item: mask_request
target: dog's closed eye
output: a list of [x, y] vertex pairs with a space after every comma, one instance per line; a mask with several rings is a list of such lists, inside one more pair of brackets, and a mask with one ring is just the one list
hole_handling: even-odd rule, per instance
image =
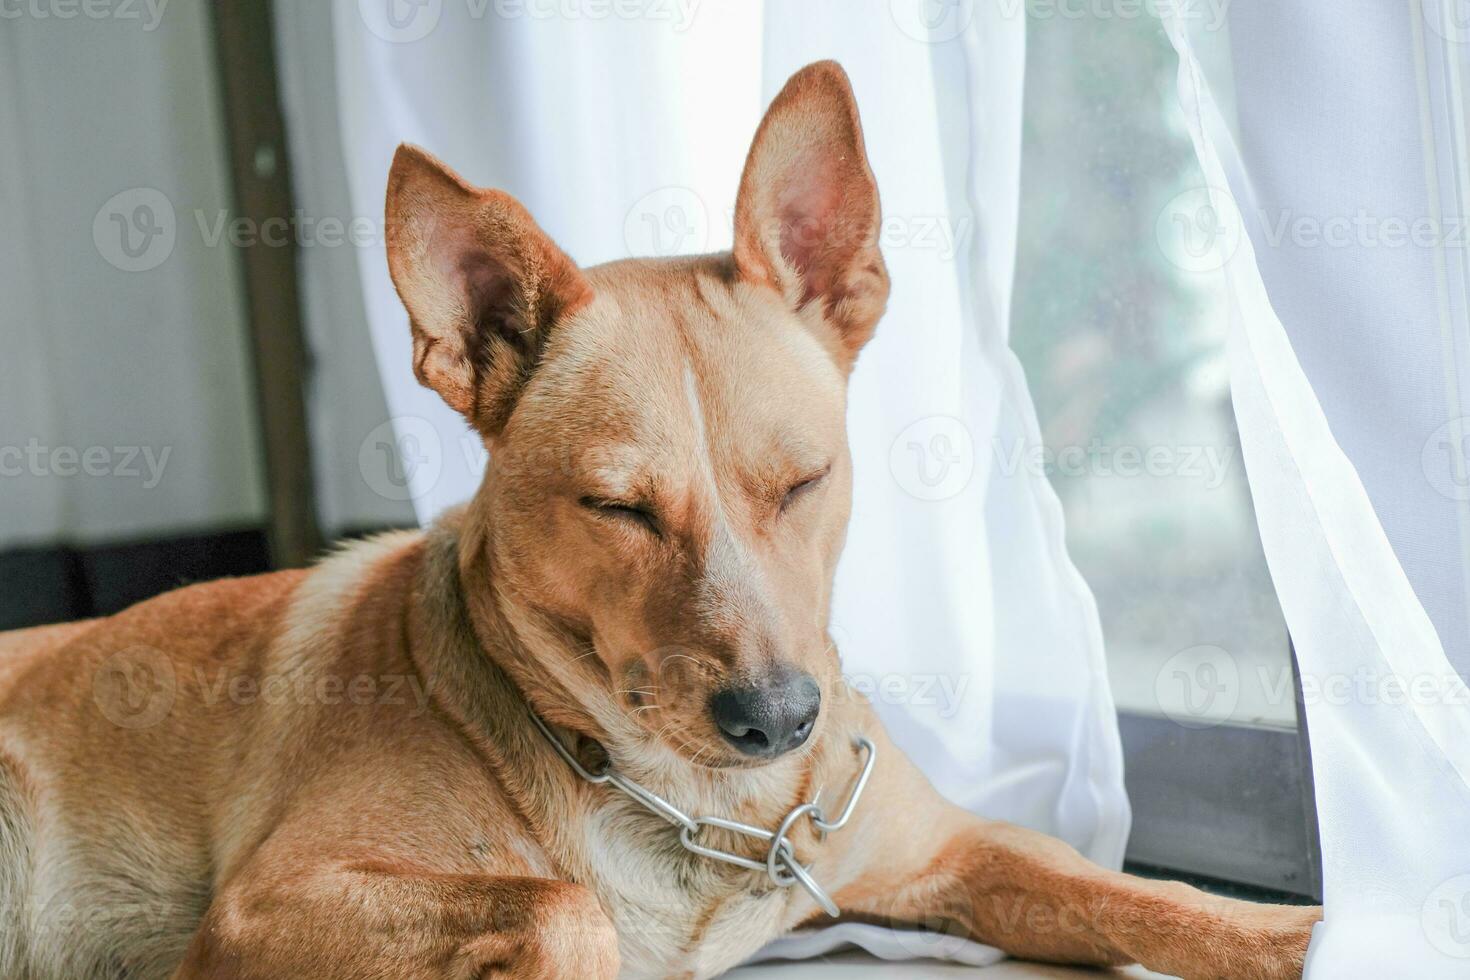
[[584, 496], [578, 501], [582, 506], [605, 518], [637, 525], [658, 537], [663, 536], [657, 520], [653, 512], [641, 504]]
[[788, 488], [781, 501], [780, 510], [784, 512], [803, 496], [817, 488], [830, 472], [830, 465], [821, 470], [800, 480]]

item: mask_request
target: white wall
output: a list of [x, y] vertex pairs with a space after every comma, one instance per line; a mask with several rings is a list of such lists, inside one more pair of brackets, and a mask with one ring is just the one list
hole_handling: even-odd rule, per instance
[[[6, 5], [0, 28], [0, 203], [4, 215], [0, 245], [0, 548], [62, 540], [87, 543], [262, 522], [265, 508], [237, 258], [226, 246], [208, 244], [195, 219], [196, 210], [212, 220], [230, 201], [209, 24], [202, 4], [168, 3], [156, 20], [146, 3], [92, 6]], [[148, 240], [132, 229], [139, 264], [158, 264], [145, 271], [129, 271], [116, 218], [143, 220], [136, 207], [151, 204], [158, 235]]]
[[[93, 6], [52, 3], [0, 5], [0, 302], [0, 549], [64, 542], [86, 545], [265, 523], [267, 508], [238, 252], [216, 230], [232, 203], [212, 31], [205, 4], [175, 0], [104, 1]], [[310, 234], [299, 237], [310, 351], [308, 395], [320, 515], [326, 532], [413, 522], [409, 504], [361, 470], [359, 448], [387, 417], [364, 322], [353, 245], [326, 245]], [[335, 117], [290, 119], [294, 167], [322, 191], [302, 205], [312, 217], [351, 220]], [[297, 58], [281, 85], [332, 88], [330, 55]], [[136, 260], [121, 250], [121, 223], [145, 221], [140, 205], [152, 206], [153, 224], [164, 232], [146, 240], [135, 223], [129, 232]], [[326, 5], [286, 5], [278, 17], [327, 16]]]

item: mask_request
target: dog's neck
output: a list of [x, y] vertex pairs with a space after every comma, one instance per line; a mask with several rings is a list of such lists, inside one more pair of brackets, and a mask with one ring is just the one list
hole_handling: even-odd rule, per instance
[[489, 515], [477, 499], [462, 513], [449, 516], [443, 527], [455, 533], [459, 592], [481, 652], [506, 673], [533, 711], [546, 721], [611, 747], [629, 737], [619, 713], [603, 691], [609, 688], [605, 670], [586, 639], [579, 637], [571, 628], [542, 613], [511, 592], [503, 575], [496, 575], [494, 558], [494, 528]]

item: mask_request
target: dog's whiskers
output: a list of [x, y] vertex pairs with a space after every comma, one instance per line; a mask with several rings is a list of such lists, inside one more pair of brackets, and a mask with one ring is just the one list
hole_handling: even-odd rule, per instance
[[589, 647], [586, 652], [571, 658], [570, 663], [576, 663], [580, 661], [596, 654], [596, 650], [595, 647]]

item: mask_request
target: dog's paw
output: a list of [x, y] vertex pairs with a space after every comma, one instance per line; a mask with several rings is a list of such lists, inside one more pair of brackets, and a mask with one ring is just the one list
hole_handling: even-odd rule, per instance
[[1236, 907], [1225, 922], [1225, 933], [1220, 942], [1220, 960], [1218, 972], [1202, 973], [1199, 979], [1234, 978], [1241, 980], [1300, 980], [1303, 974], [1305, 959], [1314, 926], [1322, 919], [1321, 907], [1274, 905], [1247, 905]]

